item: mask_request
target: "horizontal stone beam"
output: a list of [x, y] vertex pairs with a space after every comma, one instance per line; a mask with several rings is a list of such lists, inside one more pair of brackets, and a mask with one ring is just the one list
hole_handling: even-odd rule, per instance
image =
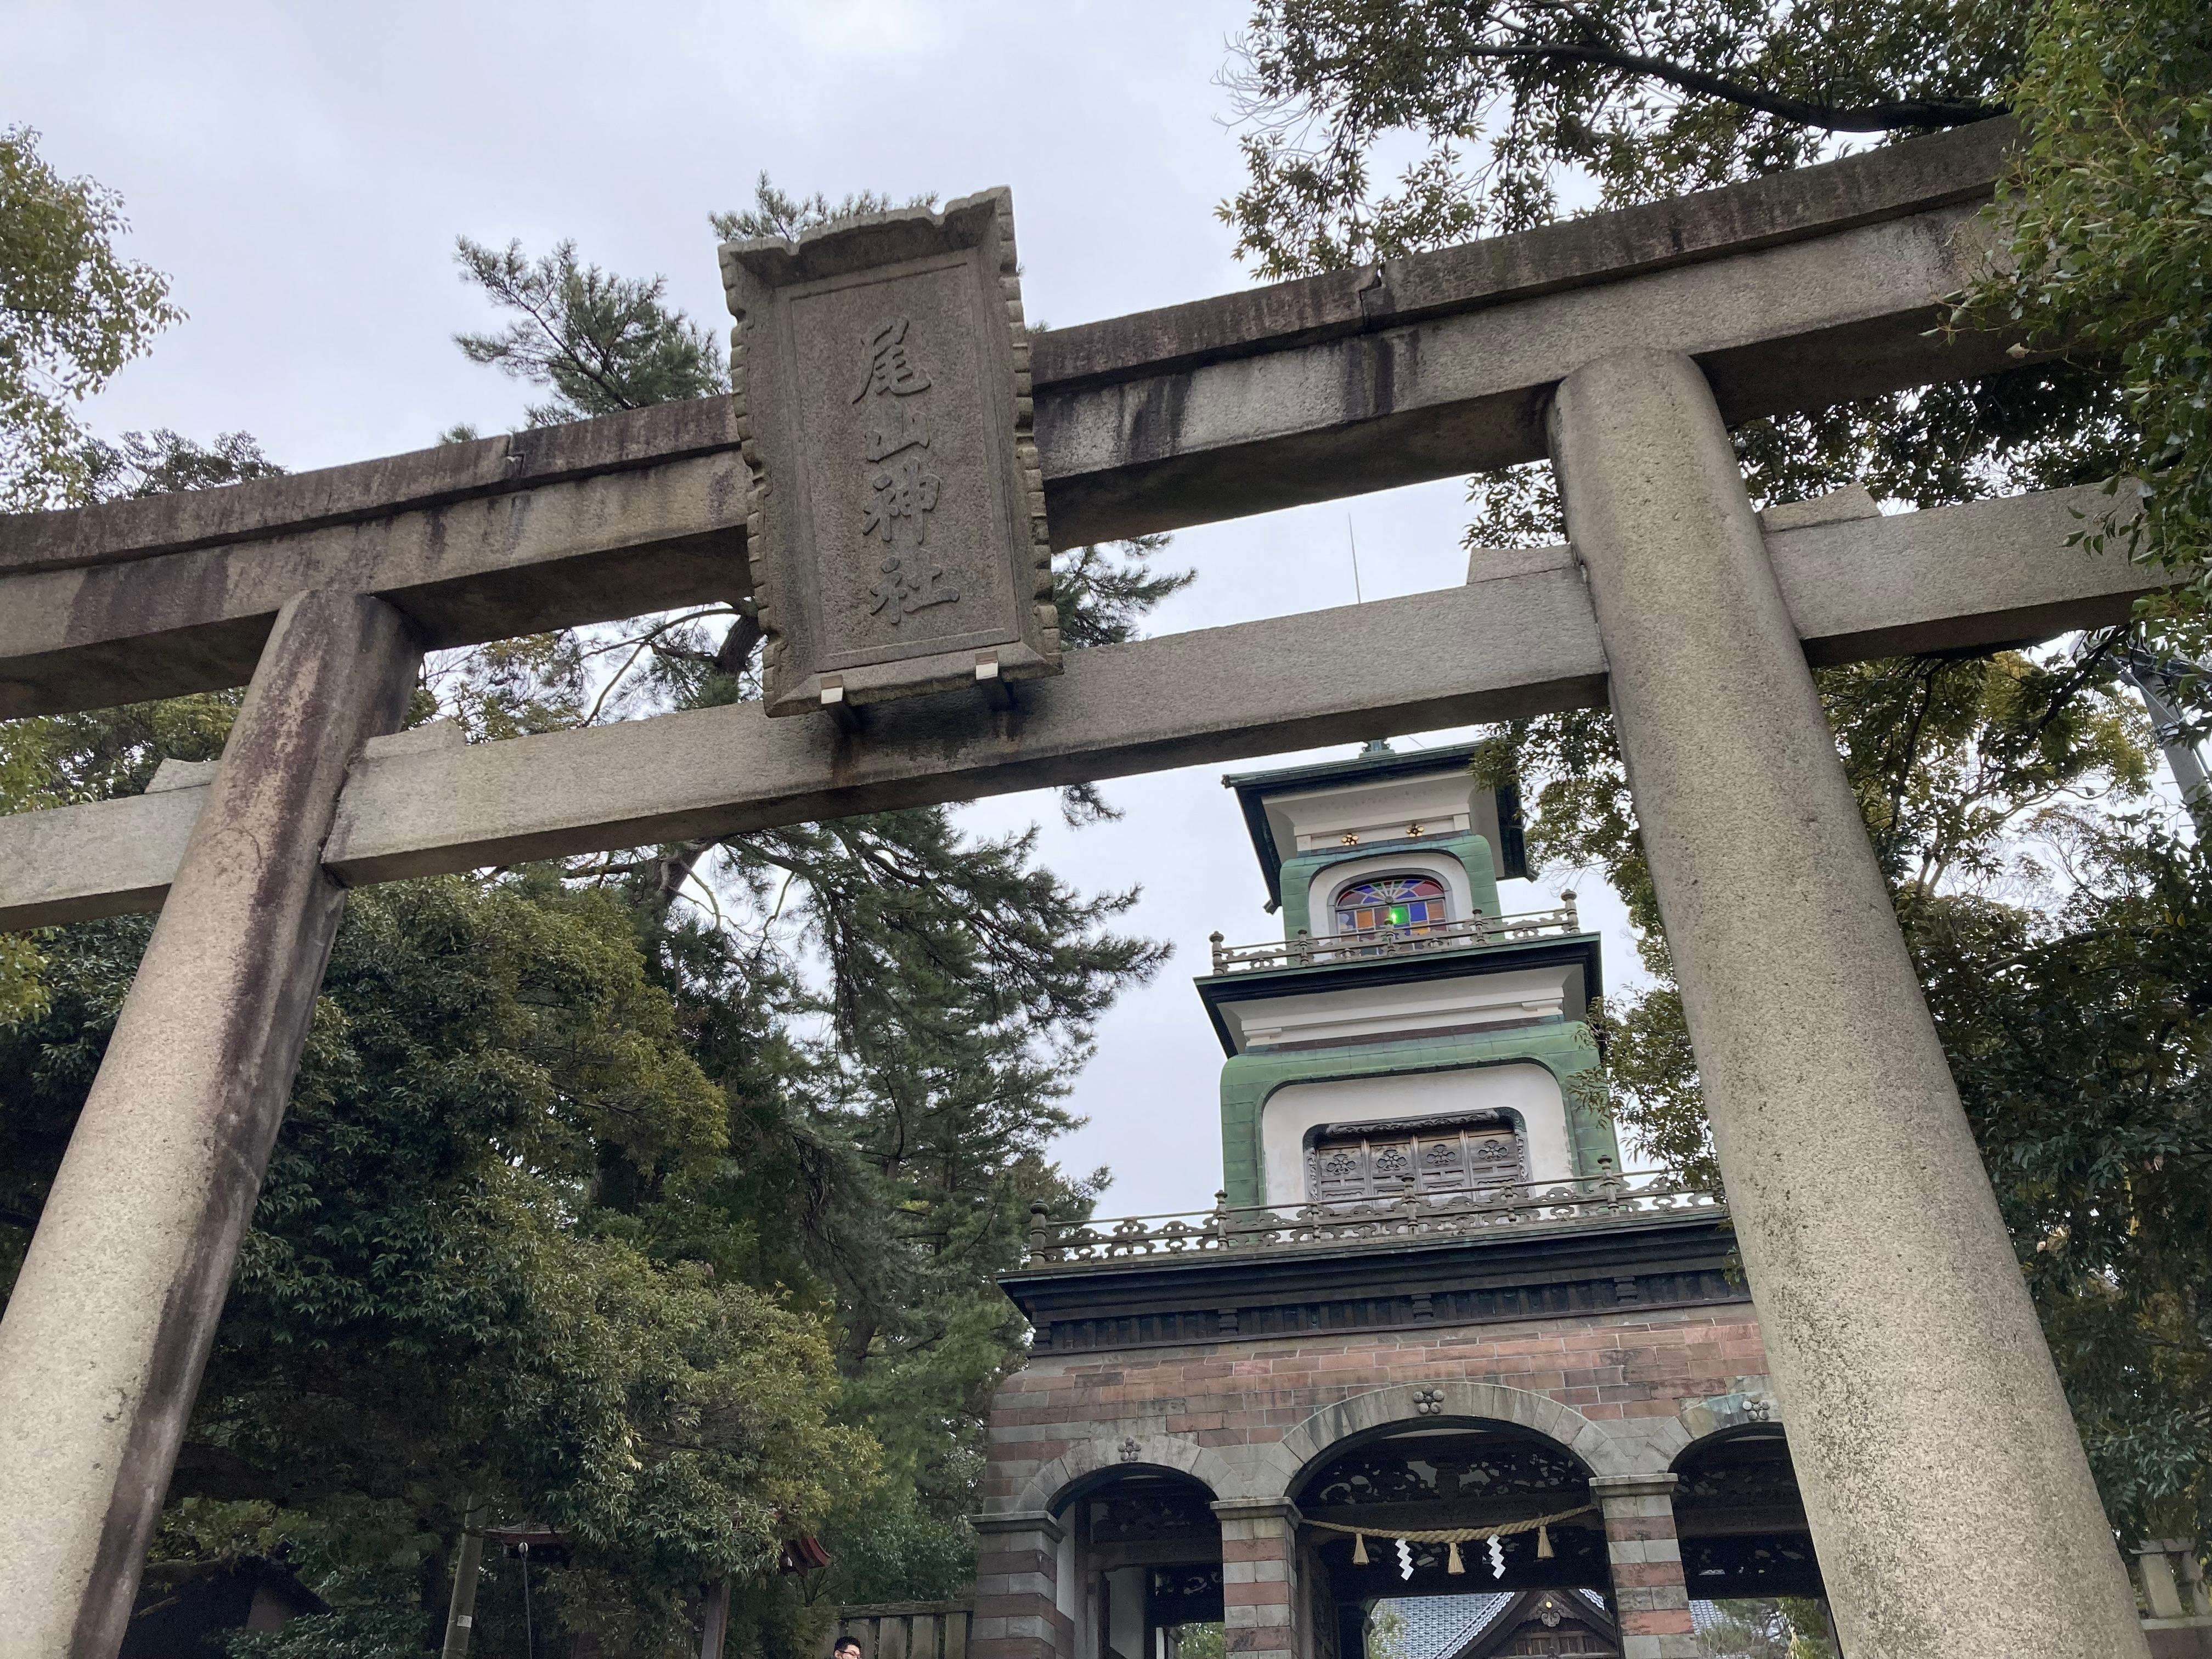
[[[2002, 341], [1932, 335], [1942, 297], [1969, 282], [1984, 253], [1977, 204], [1989, 196], [2009, 125], [1993, 123], [1808, 169], [1516, 235], [1036, 336], [1032, 354], [1038, 440], [1055, 541], [1061, 546], [1195, 524], [1539, 458], [1540, 410], [1553, 384], [1583, 360], [1628, 343], [1670, 346], [1698, 357], [1733, 420], [1999, 368]], [[0, 520], [0, 718], [109, 704], [243, 683], [281, 600], [306, 585], [352, 585], [380, 594], [410, 617], [430, 646], [455, 645], [745, 595], [739, 465], [731, 400], [708, 398], [216, 490]]]
[[[325, 856], [329, 868], [355, 884], [949, 801], [1601, 703], [1606, 676], [1588, 598], [1567, 548], [1486, 555], [1465, 587], [1073, 653], [1062, 678], [1029, 684], [1011, 712], [951, 696], [885, 705], [855, 734], [819, 719], [767, 720], [755, 703], [479, 744], [454, 746], [420, 732], [374, 741], [349, 780]], [[2067, 546], [2082, 513], [2102, 512], [2108, 498], [2090, 487], [1905, 515], [1801, 523], [1805, 514], [1778, 514], [1766, 542], [1810, 659], [1829, 664], [1917, 650], [1990, 647], [2119, 621], [2153, 578], [2122, 557]], [[198, 789], [0, 818], [0, 927], [18, 928], [156, 907], [190, 827]]]
[[1400, 328], [1036, 399], [1036, 430], [1054, 542], [1063, 545], [1173, 529], [1542, 459], [1542, 413], [1553, 386], [1580, 364], [1640, 344], [1683, 351], [1704, 368], [1730, 423], [2005, 368], [2005, 340], [1993, 336], [1942, 337], [1942, 297], [1967, 287], [1987, 262], [1986, 229], [1972, 208], [1958, 206], [1761, 250], [1727, 261], [1659, 270], [1596, 287], [1537, 295]]
[[636, 469], [732, 449], [737, 445], [731, 398], [721, 397], [679, 401], [600, 417], [258, 480], [216, 489], [175, 492], [84, 507], [0, 517], [0, 575], [138, 559], [192, 549], [252, 541]]
[[1387, 263], [1042, 335], [1036, 342], [1036, 429], [1055, 541], [1064, 545], [1172, 528], [1543, 458], [1540, 410], [1551, 387], [1578, 365], [1627, 346], [1680, 349], [1698, 359], [1732, 422], [2002, 368], [2006, 339], [1941, 336], [1945, 297], [1971, 283], [1988, 258], [1987, 228], [1976, 218], [2001, 170], [2011, 123], [1992, 122], [1812, 168]]
[[[1110, 384], [1142, 382], [1237, 357], [1261, 356], [1572, 288], [1587, 287], [1989, 198], [2014, 128], [1996, 120], [1829, 163], [1516, 234], [1035, 335], [1032, 344], [1032, 381], [1041, 399]], [[0, 576], [115, 561], [268, 538], [720, 453], [737, 447], [731, 398], [705, 398], [203, 491], [181, 492], [57, 512], [0, 516]]]
[[239, 684], [249, 678], [278, 610], [291, 595], [313, 586], [375, 592], [409, 618], [426, 648], [465, 645], [590, 621], [746, 596], [750, 587], [743, 548], [748, 481], [735, 451], [543, 484], [532, 490], [473, 496], [379, 518], [278, 533], [246, 546], [209, 544], [129, 562], [105, 562], [0, 577], [0, 718], [100, 707]]

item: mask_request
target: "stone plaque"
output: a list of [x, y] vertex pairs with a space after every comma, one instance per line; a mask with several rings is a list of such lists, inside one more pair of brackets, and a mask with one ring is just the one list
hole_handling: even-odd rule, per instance
[[734, 328], [732, 367], [744, 453], [753, 477], [747, 548], [763, 635], [766, 712], [779, 716], [984, 683], [996, 692], [1008, 681], [1060, 672], [1060, 649], [1008, 191], [999, 189], [954, 201], [939, 213], [915, 208], [849, 221], [800, 237], [725, 243], [720, 257]]

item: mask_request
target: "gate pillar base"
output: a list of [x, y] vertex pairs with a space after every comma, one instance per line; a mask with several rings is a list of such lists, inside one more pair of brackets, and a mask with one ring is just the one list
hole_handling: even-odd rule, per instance
[[1697, 1659], [1702, 1650], [1693, 1629], [1672, 1502], [1678, 1476], [1667, 1474], [1593, 1477], [1590, 1486], [1602, 1514], [1624, 1659]]
[[1050, 1514], [1014, 1514], [981, 1516], [973, 1522], [979, 1535], [975, 1609], [970, 1628], [969, 1651], [974, 1659], [1060, 1659], [1073, 1651], [1073, 1624], [1060, 1605], [1059, 1565], [1063, 1528]]
[[1297, 1620], [1296, 1529], [1300, 1520], [1296, 1506], [1287, 1501], [1227, 1499], [1211, 1505], [1221, 1522], [1225, 1652], [1249, 1659], [1297, 1659], [1306, 1646], [1300, 1642]]

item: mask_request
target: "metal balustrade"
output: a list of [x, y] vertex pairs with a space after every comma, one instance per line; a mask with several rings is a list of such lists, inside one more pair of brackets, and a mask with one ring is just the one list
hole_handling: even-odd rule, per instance
[[1723, 1216], [1726, 1206], [1717, 1195], [1692, 1188], [1669, 1171], [1637, 1171], [1547, 1182], [1515, 1183], [1431, 1199], [1412, 1191], [1401, 1200], [1268, 1206], [1230, 1206], [1220, 1195], [1212, 1211], [1057, 1223], [1041, 1204], [1033, 1206], [1024, 1266], [1104, 1266], [1146, 1258], [1238, 1250], [1275, 1250], [1373, 1241], [1401, 1243], [1423, 1237], [1468, 1237], [1503, 1231], [1541, 1231], [1667, 1215]]
[[1508, 916], [1478, 915], [1438, 922], [1423, 922], [1318, 936], [1302, 931], [1288, 940], [1230, 946], [1218, 931], [1211, 935], [1212, 973], [1218, 975], [1477, 948], [1545, 938], [1571, 936], [1582, 932], [1573, 892], [1566, 892], [1557, 908]]

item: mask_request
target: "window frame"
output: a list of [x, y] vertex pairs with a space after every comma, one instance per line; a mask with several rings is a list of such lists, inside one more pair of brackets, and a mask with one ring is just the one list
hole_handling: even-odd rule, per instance
[[[1438, 872], [1412, 866], [1401, 870], [1373, 872], [1346, 879], [1333, 890], [1328, 906], [1332, 933], [1339, 937], [1419, 938], [1431, 930], [1450, 923], [1455, 908], [1451, 884]], [[1438, 914], [1405, 922], [1386, 922], [1365, 928], [1346, 925], [1343, 917], [1346, 896], [1361, 888], [1391, 883], [1426, 883], [1437, 890], [1434, 895], [1410, 902], [1436, 905]], [[1373, 908], [1387, 908], [1390, 902], [1377, 900]]]

